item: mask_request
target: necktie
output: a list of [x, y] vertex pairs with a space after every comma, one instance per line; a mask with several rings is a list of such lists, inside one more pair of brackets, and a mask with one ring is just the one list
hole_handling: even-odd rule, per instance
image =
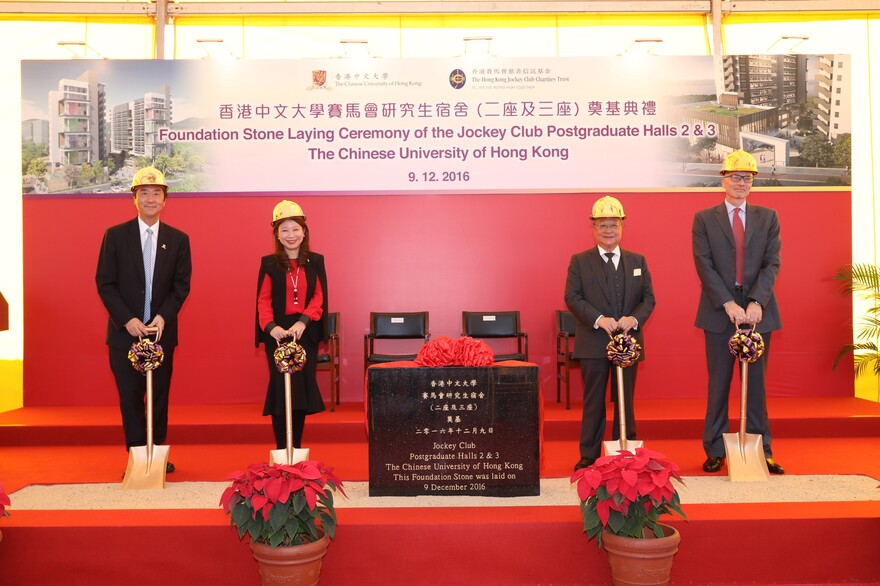
[[609, 287], [609, 291], [613, 294], [614, 290], [614, 279], [616, 270], [614, 266], [613, 259], [614, 253], [606, 252], [604, 255], [607, 259], [604, 267], [606, 275], [607, 282]]
[[151, 293], [153, 266], [153, 254], [152, 231], [150, 227], [146, 231], [146, 238], [143, 249], [143, 255], [145, 278], [144, 318], [143, 323], [147, 324], [150, 317], [151, 301]]
[[732, 229], [734, 237], [736, 250], [736, 280], [739, 285], [743, 285], [744, 261], [744, 239], [745, 241], [744, 225], [741, 216], [741, 208], [735, 208], [732, 223]]
[[614, 253], [612, 252], [607, 252], [603, 255], [607, 257], [606, 263], [611, 269], [612, 271], [616, 270], [614, 268], [613, 259]]

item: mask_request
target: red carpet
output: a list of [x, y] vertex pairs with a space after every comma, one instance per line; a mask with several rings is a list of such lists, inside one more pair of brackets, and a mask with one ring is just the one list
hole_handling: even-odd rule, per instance
[[[579, 511], [574, 507], [339, 509], [339, 532], [327, 555], [321, 584], [414, 585], [609, 584], [606, 556], [584, 537]], [[237, 541], [222, 511], [14, 511], [0, 522], [0, 584], [228, 584], [259, 584], [259, 579], [248, 547]], [[865, 503], [801, 503], [687, 506], [688, 522], [670, 519], [682, 534], [682, 545], [673, 567], [672, 584], [880, 584], [880, 501]], [[0, 478], [9, 492], [30, 484], [94, 482], [118, 482], [126, 461], [115, 407], [20, 409], [0, 416]], [[864, 474], [880, 479], [880, 405], [856, 399], [771, 399], [775, 455], [790, 474]], [[169, 442], [178, 471], [168, 477], [169, 482], [223, 479], [231, 472], [268, 457], [272, 431], [256, 405], [232, 406], [172, 406]], [[638, 403], [639, 437], [680, 465], [685, 475], [699, 475], [704, 457], [699, 440], [703, 406], [695, 401], [645, 401]], [[334, 466], [344, 481], [367, 480], [367, 449], [361, 404], [348, 404], [308, 419], [305, 440], [315, 457]], [[571, 412], [549, 402], [545, 406], [544, 477], [567, 477], [577, 457], [578, 404]]]

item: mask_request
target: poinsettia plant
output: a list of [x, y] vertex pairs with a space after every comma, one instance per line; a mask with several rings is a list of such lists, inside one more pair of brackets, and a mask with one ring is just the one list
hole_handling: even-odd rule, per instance
[[6, 493], [2, 484], [0, 484], [0, 517], [9, 516], [9, 512], [5, 510], [7, 506], [12, 505], [9, 497]]
[[243, 539], [247, 533], [254, 542], [267, 544], [272, 547], [298, 545], [318, 541], [323, 530], [331, 539], [335, 537], [336, 517], [333, 498], [335, 489], [345, 495], [342, 482], [331, 469], [312, 459], [291, 464], [255, 464], [250, 466], [247, 471], [234, 473], [226, 479], [233, 482], [223, 493], [220, 504], [231, 517], [231, 524], [237, 528], [239, 538]]
[[658, 520], [661, 515], [675, 513], [687, 519], [681, 508], [679, 495], [672, 482], [672, 478], [682, 482], [679, 466], [666, 460], [662, 454], [643, 448], [636, 448], [635, 453], [624, 450], [615, 455], [598, 458], [592, 466], [577, 470], [571, 478], [571, 483], [576, 483], [585, 530], [589, 539], [597, 538], [598, 548], [602, 547], [603, 530], [619, 536], [638, 538], [664, 536]]

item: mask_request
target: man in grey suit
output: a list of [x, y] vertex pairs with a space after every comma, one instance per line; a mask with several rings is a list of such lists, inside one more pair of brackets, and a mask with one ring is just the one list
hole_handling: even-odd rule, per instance
[[747, 433], [761, 434], [769, 472], [784, 475], [784, 469], [773, 459], [771, 445], [772, 440], [766, 406], [765, 377], [772, 332], [782, 327], [774, 289], [780, 265], [780, 224], [775, 210], [746, 203], [753, 180], [758, 172], [754, 158], [741, 149], [730, 154], [725, 160], [721, 171], [723, 187], [726, 195], [724, 203], [695, 213], [692, 231], [692, 249], [697, 273], [701, 282], [701, 292], [695, 325], [704, 331], [708, 373], [708, 398], [702, 445], [707, 456], [703, 470], [712, 473], [719, 471], [724, 463], [725, 451], [722, 434], [729, 431], [728, 400], [736, 358], [729, 352], [728, 341], [740, 325], [754, 326], [764, 339], [765, 349], [761, 358], [748, 368]]
[[[616, 389], [616, 369], [606, 357], [606, 347], [614, 333], [629, 333], [644, 347], [642, 330], [655, 305], [651, 278], [644, 256], [619, 248], [625, 217], [621, 202], [607, 195], [594, 203], [591, 216], [594, 240], [597, 246], [572, 256], [568, 270], [564, 299], [567, 306], [577, 320], [574, 357], [579, 360], [584, 386], [584, 395], [580, 442], [580, 459], [575, 466], [575, 470], [592, 465], [599, 456], [605, 429], [605, 399], [609, 378]], [[636, 439], [633, 397], [638, 363], [623, 370], [627, 440]], [[619, 413], [615, 408], [612, 440], [619, 440]]]
[[[99, 295], [109, 314], [106, 337], [111, 367], [118, 389], [126, 448], [146, 445], [146, 414], [145, 410], [146, 378], [135, 370], [127, 357], [131, 345], [154, 328], [164, 350], [163, 364], [153, 372], [154, 442], [163, 445], [167, 431], [168, 400], [174, 353], [177, 342], [177, 315], [189, 292], [192, 265], [189, 239], [186, 234], [159, 220], [167, 198], [167, 186], [163, 173], [152, 167], [144, 167], [135, 174], [131, 188], [138, 217], [110, 228], [104, 234], [96, 271], [96, 283]], [[166, 472], [174, 472], [174, 465], [169, 461]]]

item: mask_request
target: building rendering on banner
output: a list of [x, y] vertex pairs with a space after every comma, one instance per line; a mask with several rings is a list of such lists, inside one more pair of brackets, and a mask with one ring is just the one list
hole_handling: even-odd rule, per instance
[[98, 72], [86, 71], [76, 79], [59, 79], [57, 90], [50, 91], [48, 96], [49, 128], [49, 159], [51, 167], [59, 167], [67, 165], [80, 165], [106, 159], [106, 152], [104, 148], [105, 117], [106, 99], [105, 85], [98, 81]]
[[171, 93], [168, 86], [160, 86], [156, 91], [147, 93], [133, 101], [113, 106], [111, 122], [112, 129], [111, 152], [115, 154], [126, 153], [130, 155], [148, 157], [152, 160], [162, 152], [170, 154], [168, 145], [160, 142], [158, 137], [161, 128], [171, 128]]
[[[162, 86], [135, 99], [112, 107], [108, 116], [106, 83], [100, 82], [96, 71], [88, 70], [75, 79], [61, 79], [58, 83], [58, 89], [49, 92], [49, 112], [48, 129], [50, 166], [55, 168], [71, 165], [96, 164], [100, 161], [105, 164], [109, 153], [148, 157], [152, 160], [161, 152], [168, 152], [169, 147], [160, 143], [158, 137], [160, 128], [169, 128], [171, 124], [171, 93], [168, 86]], [[40, 121], [30, 121], [32, 127]]]
[[820, 131], [833, 141], [841, 134], [852, 133], [851, 100], [851, 67], [849, 55], [824, 55], [819, 58], [818, 78], [818, 121], [817, 125]]
[[807, 91], [807, 55], [737, 55], [723, 57], [723, 77], [726, 91], [741, 94], [741, 103], [759, 107], [773, 107], [778, 109], [778, 122], [780, 127], [796, 124], [799, 106], [806, 103]]
[[814, 126], [832, 141], [839, 135], [851, 132], [851, 94], [848, 56], [832, 55], [736, 55], [723, 57], [723, 72], [724, 92], [711, 102], [688, 104], [681, 109], [684, 122], [715, 124], [717, 131], [717, 141], [714, 150], [718, 157], [744, 147], [757, 158], [759, 166], [767, 166], [773, 174], [776, 167], [790, 165], [793, 149], [797, 149], [800, 141], [797, 137], [810, 132]]
[[[729, 92], [719, 95], [717, 102], [696, 104], [684, 106], [682, 114], [684, 121], [693, 124], [715, 124], [717, 138], [717, 153], [722, 157], [743, 147], [743, 140], [749, 136], [761, 135], [763, 140], [769, 140], [772, 132], [780, 127], [778, 108], [770, 106], [759, 106], [742, 103], [738, 93]], [[695, 136], [691, 141], [697, 141]]]
[[47, 120], [41, 119], [27, 119], [22, 122], [22, 143], [30, 142], [41, 145], [48, 145], [49, 141], [49, 125]]

